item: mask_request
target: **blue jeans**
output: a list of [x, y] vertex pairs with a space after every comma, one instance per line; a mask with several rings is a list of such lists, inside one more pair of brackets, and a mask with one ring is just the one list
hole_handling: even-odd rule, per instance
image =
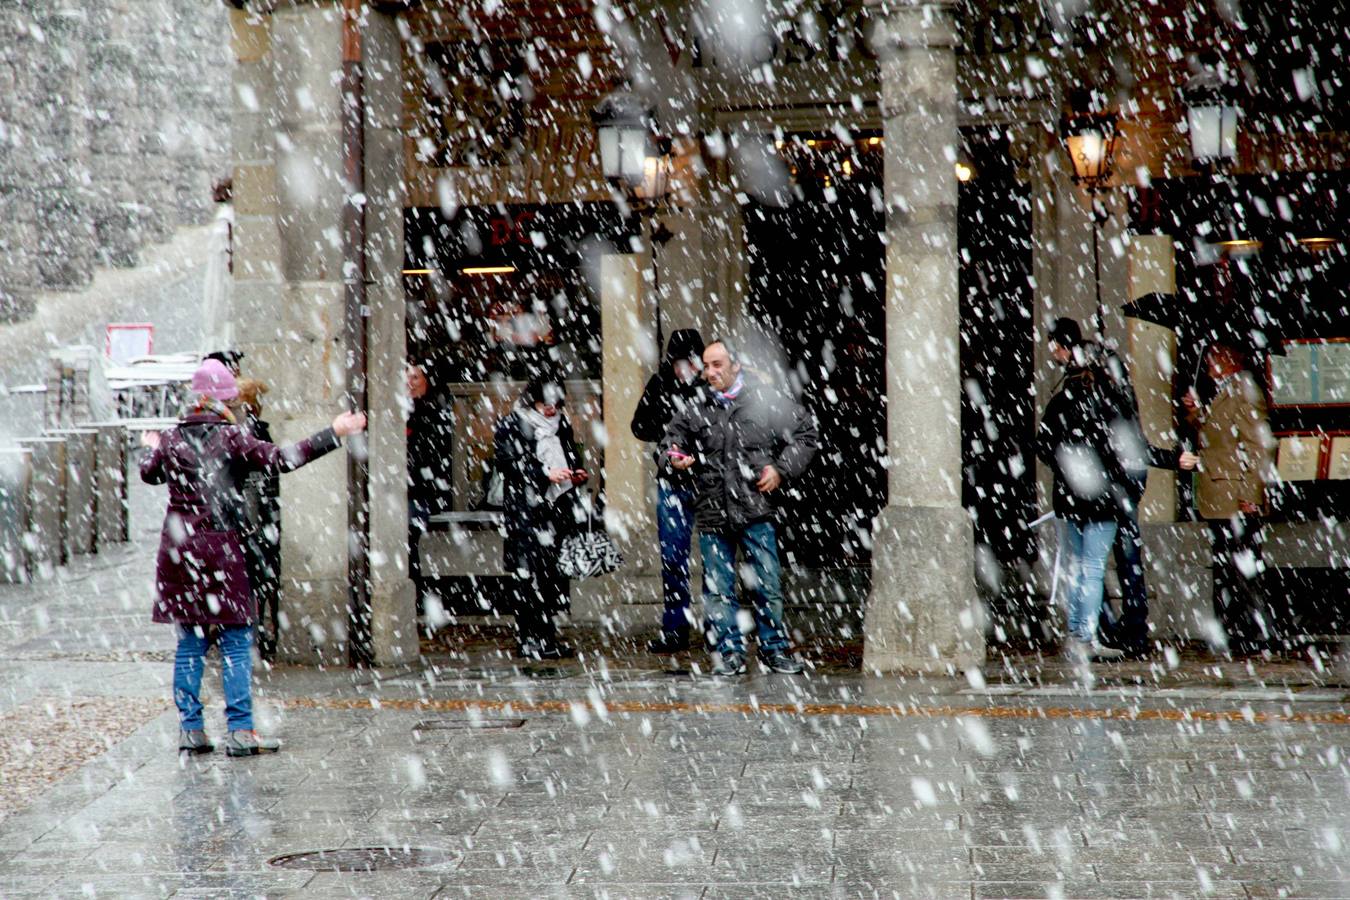
[[1094, 522], [1078, 522], [1065, 520], [1061, 524], [1062, 570], [1065, 576], [1069, 634], [1080, 641], [1090, 642], [1095, 639], [1103, 598], [1106, 561], [1115, 539], [1117, 525], [1114, 521]]
[[658, 483], [657, 520], [661, 557], [664, 606], [662, 621], [662, 632], [673, 635], [687, 636], [690, 629], [690, 553], [693, 529], [694, 490], [671, 487], [663, 481]]
[[757, 630], [758, 646], [761, 656], [787, 650], [789, 644], [783, 622], [784, 599], [781, 588], [781, 567], [778, 556], [775, 530], [771, 522], [758, 522], [730, 534], [700, 533], [700, 546], [704, 568], [703, 599], [710, 640], [719, 654], [745, 655], [744, 642], [738, 618], [740, 608], [735, 591], [736, 577], [735, 557], [738, 544], [750, 564], [744, 586], [754, 594], [753, 612]]
[[1142, 541], [1136, 506], [1132, 506], [1131, 512], [1119, 525], [1113, 549], [1117, 573], [1121, 584], [1122, 604], [1120, 617], [1116, 618], [1108, 603], [1103, 603], [1100, 623], [1100, 635], [1125, 649], [1142, 650], [1148, 648], [1148, 602], [1142, 555]]
[[[251, 697], [252, 649], [254, 625], [217, 626], [222, 663], [222, 679], [228, 730], [253, 730]], [[200, 688], [204, 666], [204, 657], [209, 647], [205, 626], [191, 626], [177, 625], [176, 629], [178, 638], [173, 681], [174, 700], [179, 712], [182, 730], [203, 730], [203, 724]]]

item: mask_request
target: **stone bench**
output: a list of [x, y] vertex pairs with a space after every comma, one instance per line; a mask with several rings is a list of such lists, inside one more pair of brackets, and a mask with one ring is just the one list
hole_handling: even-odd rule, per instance
[[502, 567], [504, 514], [493, 511], [464, 511], [435, 514], [428, 519], [428, 531], [420, 537], [419, 548], [422, 576], [428, 578], [447, 578], [472, 576], [485, 577], [506, 575]]

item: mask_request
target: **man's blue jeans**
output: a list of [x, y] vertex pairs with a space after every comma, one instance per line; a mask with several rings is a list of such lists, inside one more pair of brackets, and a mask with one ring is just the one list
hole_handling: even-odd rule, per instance
[[789, 644], [783, 621], [784, 599], [781, 588], [781, 566], [779, 562], [775, 530], [771, 522], [757, 522], [739, 531], [723, 534], [700, 532], [700, 543], [704, 573], [703, 584], [704, 604], [710, 638], [718, 653], [744, 655], [744, 642], [738, 619], [740, 607], [736, 595], [736, 550], [739, 545], [748, 563], [742, 586], [754, 596], [753, 612], [757, 630], [758, 648], [761, 655], [787, 651]]
[[1116, 618], [1108, 603], [1103, 603], [1099, 629], [1102, 637], [1126, 650], [1146, 650], [1148, 646], [1148, 602], [1142, 555], [1142, 541], [1138, 518], [1137, 506], [1132, 506], [1130, 513], [1119, 525], [1113, 549], [1117, 574], [1120, 581], [1122, 600], [1120, 617]]
[[[228, 730], [253, 730], [251, 697], [252, 649], [254, 625], [217, 626], [222, 663], [222, 678]], [[178, 640], [174, 672], [173, 691], [182, 730], [203, 730], [203, 723], [200, 690], [205, 657], [209, 644], [205, 626], [191, 626], [177, 625]]]
[[1062, 564], [1065, 581], [1069, 631], [1071, 636], [1083, 642], [1092, 642], [1095, 638], [1103, 598], [1106, 561], [1115, 539], [1117, 525], [1114, 521], [1096, 522], [1079, 522], [1064, 520], [1061, 527]]
[[693, 529], [693, 515], [695, 496], [694, 490], [675, 488], [660, 480], [658, 484], [657, 519], [661, 557], [664, 606], [661, 631], [669, 635], [686, 638], [690, 630], [690, 554]]

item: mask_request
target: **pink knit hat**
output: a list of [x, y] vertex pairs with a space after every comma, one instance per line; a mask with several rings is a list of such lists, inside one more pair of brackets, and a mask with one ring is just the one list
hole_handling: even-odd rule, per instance
[[237, 397], [238, 391], [235, 378], [228, 368], [216, 359], [208, 359], [203, 361], [193, 375], [191, 385], [194, 393], [207, 396], [220, 401], [227, 401]]

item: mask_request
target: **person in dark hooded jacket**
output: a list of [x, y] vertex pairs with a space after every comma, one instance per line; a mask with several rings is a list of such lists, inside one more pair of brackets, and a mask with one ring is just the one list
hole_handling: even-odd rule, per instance
[[819, 444], [813, 417], [783, 390], [776, 390], [745, 373], [733, 347], [722, 339], [708, 343], [703, 355], [703, 376], [710, 389], [705, 401], [691, 405], [671, 421], [661, 446], [671, 468], [692, 473], [696, 486], [695, 516], [704, 571], [703, 595], [709, 642], [715, 647], [714, 675], [735, 676], [746, 672], [744, 641], [738, 620], [740, 608], [735, 589], [737, 551], [742, 553], [754, 575], [745, 586], [752, 588], [760, 660], [772, 671], [796, 675], [804, 665], [791, 654], [784, 616], [775, 517], [777, 492], [804, 474]]
[[172, 690], [180, 718], [180, 752], [198, 754], [214, 750], [203, 729], [200, 684], [211, 632], [219, 638], [228, 732], [226, 746], [229, 756], [246, 756], [279, 750], [279, 741], [258, 737], [253, 727], [251, 692], [252, 646], [258, 607], [249, 579], [241, 534], [248, 526], [242, 479], [250, 470], [290, 472], [340, 447], [340, 438], [365, 429], [364, 414], [341, 413], [330, 427], [285, 449], [257, 439], [238, 426], [226, 403], [239, 394], [233, 374], [218, 360], [205, 360], [192, 376], [192, 390], [198, 399], [177, 426], [162, 433], [148, 432], [141, 439], [148, 451], [140, 461], [140, 476], [147, 484], [168, 484], [169, 500], [156, 563], [153, 622], [175, 624], [178, 638]]
[[1114, 659], [1124, 655], [1119, 649], [1107, 647], [1098, 641], [1098, 621], [1103, 600], [1106, 560], [1112, 549], [1120, 522], [1131, 514], [1139, 492], [1140, 472], [1147, 472], [1141, 449], [1121, 443], [1126, 431], [1114, 425], [1125, 415], [1109, 374], [1088, 353], [1076, 321], [1061, 318], [1055, 322], [1050, 334], [1051, 357], [1066, 368], [1064, 376], [1046, 407], [1035, 438], [1036, 454], [1054, 474], [1052, 496], [1054, 513], [1060, 521], [1060, 547], [1064, 563], [1069, 636], [1065, 651], [1075, 662], [1084, 663], [1089, 659]]
[[[657, 525], [662, 564], [662, 580], [664, 607], [661, 634], [647, 646], [654, 653], [673, 653], [688, 649], [693, 618], [690, 611], [689, 566], [693, 527], [695, 488], [692, 474], [664, 465], [658, 450], [657, 459]], [[682, 329], [674, 332], [669, 340], [665, 359], [647, 383], [636, 409], [631, 425], [632, 433], [641, 441], [660, 443], [669, 422], [679, 413], [699, 402], [702, 391], [699, 375], [704, 342], [696, 329]]]

